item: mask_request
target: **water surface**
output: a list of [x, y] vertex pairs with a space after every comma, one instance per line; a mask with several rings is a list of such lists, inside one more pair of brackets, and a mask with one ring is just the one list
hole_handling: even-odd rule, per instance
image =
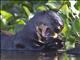
[[76, 56], [65, 54], [67, 53], [63, 53], [51, 52], [33, 52], [19, 51], [14, 52], [16, 51], [1, 51], [0, 56], [1, 56], [1, 60], [80, 60], [80, 56]]

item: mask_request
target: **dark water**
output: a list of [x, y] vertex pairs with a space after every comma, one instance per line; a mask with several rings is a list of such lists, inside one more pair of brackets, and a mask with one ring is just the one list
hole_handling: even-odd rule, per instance
[[16, 51], [1, 51], [0, 57], [1, 55], [1, 60], [80, 60], [80, 56], [75, 56], [65, 54], [67, 53], [63, 53], [49, 52], [33, 52], [19, 51], [14, 52]]

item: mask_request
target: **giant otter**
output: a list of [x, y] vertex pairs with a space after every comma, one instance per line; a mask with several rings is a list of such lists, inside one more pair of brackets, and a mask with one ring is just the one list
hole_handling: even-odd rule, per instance
[[5, 40], [5, 36], [3, 40], [3, 35], [1, 35], [2, 39], [1, 37], [1, 49], [6, 50], [29, 50], [36, 51], [51, 50], [55, 50], [59, 49], [63, 47], [63, 42], [61, 38], [59, 37], [59, 33], [62, 31], [63, 27], [63, 22], [61, 18], [58, 14], [57, 12], [51, 11], [40, 11], [36, 13], [35, 13], [34, 17], [29, 20], [26, 22], [26, 26], [24, 26], [24, 28], [20, 31], [16, 33], [16, 34], [11, 36], [10, 38], [10, 36], [6, 39]]

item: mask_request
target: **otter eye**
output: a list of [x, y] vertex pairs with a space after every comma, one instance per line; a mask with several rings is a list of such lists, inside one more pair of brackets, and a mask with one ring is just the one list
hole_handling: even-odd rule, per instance
[[60, 31], [60, 29], [56, 28], [53, 30], [57, 33], [61, 32]]

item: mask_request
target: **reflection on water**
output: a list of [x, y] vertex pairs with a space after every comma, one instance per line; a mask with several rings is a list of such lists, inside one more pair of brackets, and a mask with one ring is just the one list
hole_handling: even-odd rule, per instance
[[69, 55], [62, 53], [64, 54], [53, 52], [29, 52], [23, 51], [25, 52], [21, 51], [15, 51], [17, 52], [13, 51], [1, 51], [1, 55], [0, 53], [1, 57], [1, 60], [80, 60], [80, 57], [78, 55], [77, 57]]

